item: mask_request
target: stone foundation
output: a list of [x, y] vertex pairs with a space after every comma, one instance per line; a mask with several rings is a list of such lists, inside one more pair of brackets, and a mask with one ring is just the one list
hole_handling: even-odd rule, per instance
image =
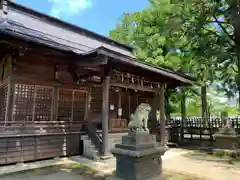
[[233, 135], [219, 134], [215, 134], [214, 137], [216, 141], [216, 144], [215, 145], [217, 149], [236, 149], [240, 148], [240, 135]]

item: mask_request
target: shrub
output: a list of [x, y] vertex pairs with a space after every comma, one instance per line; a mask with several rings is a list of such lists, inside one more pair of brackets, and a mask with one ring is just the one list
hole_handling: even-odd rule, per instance
[[225, 154], [223, 150], [215, 150], [213, 153], [213, 155], [220, 157], [223, 157]]

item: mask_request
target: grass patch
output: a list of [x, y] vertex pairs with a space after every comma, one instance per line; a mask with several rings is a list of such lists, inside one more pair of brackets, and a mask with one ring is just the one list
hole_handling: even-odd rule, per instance
[[8, 174], [7, 174], [0, 176], [0, 180], [2, 178], [17, 179], [19, 178], [24, 179], [27, 177], [34, 177], [37, 179], [42, 176], [47, 175], [53, 174], [59, 172], [63, 172], [70, 173], [69, 176], [71, 176], [71, 173], [80, 175], [84, 177], [90, 177], [90, 179], [102, 180], [106, 178], [97, 171], [81, 164], [79, 163], [68, 163], [66, 164], [56, 165], [40, 168], [36, 168], [28, 170], [21, 171]]
[[85, 175], [93, 175], [98, 174], [98, 171], [95, 170], [90, 168], [90, 167], [85, 166], [79, 163], [67, 163], [69, 164], [64, 164], [55, 166], [55, 168], [58, 168], [60, 170], [69, 170], [75, 173]]
[[[97, 171], [90, 168], [79, 163], [68, 163], [70, 164], [65, 164], [47, 167], [42, 168], [38, 168], [30, 170], [19, 172], [14, 173], [6, 175], [0, 177], [5, 177], [8, 179], [24, 179], [27, 177], [33, 177], [36, 179], [45, 175], [53, 174], [60, 171], [65, 171], [63, 172], [70, 173], [68, 177], [71, 177], [71, 173], [78, 174], [82, 176], [80, 177], [86, 177], [86, 179], [99, 180], [105, 180], [105, 178], [111, 175], [102, 175]], [[176, 172], [168, 170], [163, 170], [163, 180], [207, 180], [200, 178], [190, 175]]]
[[182, 155], [182, 156], [193, 159], [197, 160], [206, 161], [222, 163], [227, 165], [231, 165], [236, 168], [240, 168], [240, 160], [228, 155], [226, 155], [223, 153], [210, 153], [194, 150], [196, 151], [191, 152], [187, 154]]

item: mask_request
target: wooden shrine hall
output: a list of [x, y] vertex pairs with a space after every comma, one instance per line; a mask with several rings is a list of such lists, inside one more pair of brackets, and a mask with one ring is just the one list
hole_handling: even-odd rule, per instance
[[[80, 137], [87, 134], [101, 154], [105, 155], [108, 151], [108, 134], [126, 131], [130, 115], [141, 102], [151, 103], [156, 93], [160, 93], [160, 109], [161, 119], [164, 123], [164, 92], [166, 88], [174, 88], [179, 86], [192, 84], [193, 79], [183, 74], [177, 73], [167, 69], [154, 67], [134, 59], [132, 48], [95, 33], [41, 13], [7, 0], [0, 0], [0, 53], [1, 75], [0, 128], [0, 164], [7, 164], [44, 159], [59, 156], [70, 156], [82, 153], [83, 145]], [[101, 138], [96, 132], [101, 132]]]

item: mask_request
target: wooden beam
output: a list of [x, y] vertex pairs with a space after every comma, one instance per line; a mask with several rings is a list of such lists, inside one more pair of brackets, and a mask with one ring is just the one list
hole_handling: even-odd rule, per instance
[[122, 93], [121, 88], [118, 92], [118, 112], [117, 117], [120, 118], [122, 117], [122, 113], [120, 116], [119, 113], [120, 108], [121, 109], [123, 113], [122, 104]]
[[88, 72], [88, 73], [80, 75], [79, 76], [78, 78], [80, 79], [89, 78], [87, 77], [97, 76], [101, 77], [103, 75], [101, 73], [97, 72]]
[[74, 60], [78, 66], [97, 66], [106, 65], [108, 63], [108, 59], [102, 56], [98, 57], [84, 58], [80, 58], [74, 59]]
[[[111, 58], [112, 61], [116, 63], [118, 61], [119, 63], [119, 61], [125, 64], [125, 66], [130, 66], [135, 68], [136, 69], [141, 69], [153, 75], [156, 75], [160, 77], [166, 77], [167, 79], [176, 80], [178, 81], [178, 83], [182, 82], [187, 84], [191, 84], [193, 83], [191, 79], [190, 81], [190, 78], [186, 78], [177, 74], [180, 74], [168, 69], [160, 68], [158, 68], [142, 62], [132, 57], [127, 56], [120, 53], [115, 52], [111, 52], [103, 50], [98, 53], [108, 57]], [[166, 83], [165, 81], [164, 83]]]
[[71, 112], [71, 121], [73, 121], [74, 115], [74, 106], [75, 94], [75, 90], [72, 90], [72, 99]]
[[85, 96], [86, 99], [85, 108], [84, 121], [88, 121], [87, 120], [89, 121], [90, 105], [91, 101], [91, 88], [88, 88], [88, 91], [86, 93], [86, 98]]
[[[44, 81], [40, 82], [38, 82], [38, 85], [41, 86], [63, 86], [65, 88], [78, 89], [78, 90], [87, 91], [87, 88], [95, 85], [99, 83], [94, 83], [91, 81], [89, 81], [85, 83], [74, 84], [58, 82], [59, 81], [52, 82], [54, 81], [49, 82], [51, 81], [44, 82], [46, 81], [42, 82]], [[24, 84], [31, 85], [36, 84], [36, 80], [29, 78], [20, 77], [14, 76], [10, 76], [12, 77], [12, 81], [17, 84]], [[7, 85], [7, 80], [6, 82], [5, 80], [3, 85]], [[79, 89], [80, 87], [82, 89]]]
[[0, 89], [0, 117], [2, 117], [4, 113], [3, 114], [4, 108], [4, 93], [3, 95], [4, 91], [2, 87]]
[[125, 84], [113, 82], [111, 82], [110, 86], [118, 87], [122, 87], [123, 88], [136, 90], [140, 91], [153, 92], [155, 93], [159, 91], [159, 89], [155, 88], [142, 87], [134, 84]]
[[129, 110], [128, 115], [129, 120], [130, 122], [131, 112], [131, 92], [130, 91], [126, 92], [128, 93], [128, 112]]

